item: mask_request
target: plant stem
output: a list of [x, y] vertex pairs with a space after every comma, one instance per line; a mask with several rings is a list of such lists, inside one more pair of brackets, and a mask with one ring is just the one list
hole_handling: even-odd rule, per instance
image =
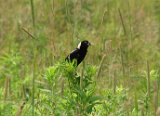
[[147, 61], [147, 85], [148, 97], [150, 97], [150, 69], [148, 59]]
[[33, 73], [32, 77], [33, 75], [32, 80], [32, 116], [34, 116], [34, 102], [35, 88], [35, 80], [36, 72], [35, 74], [36, 68], [36, 49], [34, 53], [33, 66]]
[[31, 7], [32, 15], [32, 19], [33, 27], [35, 27], [35, 16], [34, 9], [34, 5], [33, 0], [31, 0]]

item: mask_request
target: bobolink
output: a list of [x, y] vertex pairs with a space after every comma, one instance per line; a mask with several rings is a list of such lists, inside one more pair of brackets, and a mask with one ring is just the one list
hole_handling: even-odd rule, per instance
[[72, 62], [74, 59], [76, 61], [77, 65], [77, 66], [82, 62], [85, 57], [86, 56], [88, 47], [91, 45], [89, 41], [85, 40], [79, 43], [77, 48], [70, 53], [65, 59], [65, 61]]

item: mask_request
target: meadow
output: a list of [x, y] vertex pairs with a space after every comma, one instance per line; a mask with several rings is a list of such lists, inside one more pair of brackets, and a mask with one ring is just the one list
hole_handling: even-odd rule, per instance
[[[160, 116], [160, 103], [158, 102], [160, 98], [160, 9], [160, 0], [0, 0], [0, 116]], [[88, 49], [88, 53], [84, 61], [76, 68], [70, 63], [64, 62], [65, 57], [83, 40], [89, 40], [93, 45]]]

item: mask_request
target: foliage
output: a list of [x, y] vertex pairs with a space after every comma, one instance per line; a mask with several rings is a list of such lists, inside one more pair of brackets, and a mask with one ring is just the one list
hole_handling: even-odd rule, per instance
[[[45, 77], [47, 80], [50, 90], [46, 90], [49, 96], [46, 96], [45, 100], [42, 104], [46, 101], [46, 106], [47, 104], [49, 109], [50, 107], [50, 114], [59, 115], [60, 115], [63, 111], [64, 115], [86, 115], [91, 113], [95, 105], [100, 103], [100, 97], [94, 95], [95, 91], [95, 83], [92, 78], [95, 75], [96, 69], [95, 67], [87, 65], [84, 70], [84, 74], [83, 76], [79, 76], [76, 72], [76, 68], [73, 63], [58, 63], [53, 66], [47, 69], [45, 76]], [[60, 90], [64, 93], [62, 97], [61, 93], [56, 89], [63, 78], [63, 80], [66, 83], [62, 89], [64, 89], [65, 90]], [[50, 103], [54, 106], [52, 106], [47, 103]], [[43, 89], [42, 93], [45, 92]], [[54, 109], [54, 113], [53, 111], [52, 109]], [[44, 97], [39, 97], [42, 98]]]

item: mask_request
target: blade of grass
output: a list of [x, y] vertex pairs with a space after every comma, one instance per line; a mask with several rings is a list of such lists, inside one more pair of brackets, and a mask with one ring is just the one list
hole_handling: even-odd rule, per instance
[[34, 8], [34, 4], [33, 0], [30, 0], [31, 6], [32, 19], [33, 28], [34, 26], [35, 28], [35, 15]]
[[32, 77], [33, 75], [32, 80], [32, 116], [34, 116], [34, 104], [35, 90], [35, 83], [36, 69], [36, 50], [34, 50], [34, 54], [33, 65], [33, 71], [32, 75], [33, 73]]
[[22, 30], [29, 35], [32, 39], [36, 39], [36, 37], [34, 36], [24, 28], [22, 26]]
[[128, 34], [126, 32], [126, 30], [124, 22], [122, 15], [122, 14], [119, 8], [118, 9], [118, 10], [121, 21], [124, 32], [124, 35]]
[[106, 54], [104, 54], [101, 60], [97, 74], [97, 78], [98, 78], [101, 72], [102, 66], [106, 57]]
[[148, 59], [146, 63], [147, 67], [147, 87], [148, 97], [150, 97], [150, 70], [149, 63]]
[[153, 99], [154, 105], [155, 115], [158, 108], [158, 84], [156, 80], [154, 82], [154, 94]]
[[5, 80], [4, 91], [4, 99], [5, 101], [8, 96], [8, 92], [9, 84], [9, 78], [7, 76]]
[[122, 69], [123, 77], [125, 77], [125, 69], [124, 58], [121, 45], [120, 46], [120, 53], [121, 61]]
[[116, 92], [116, 88], [117, 84], [116, 77], [116, 72], [114, 72], [113, 79], [113, 89], [114, 95]]

